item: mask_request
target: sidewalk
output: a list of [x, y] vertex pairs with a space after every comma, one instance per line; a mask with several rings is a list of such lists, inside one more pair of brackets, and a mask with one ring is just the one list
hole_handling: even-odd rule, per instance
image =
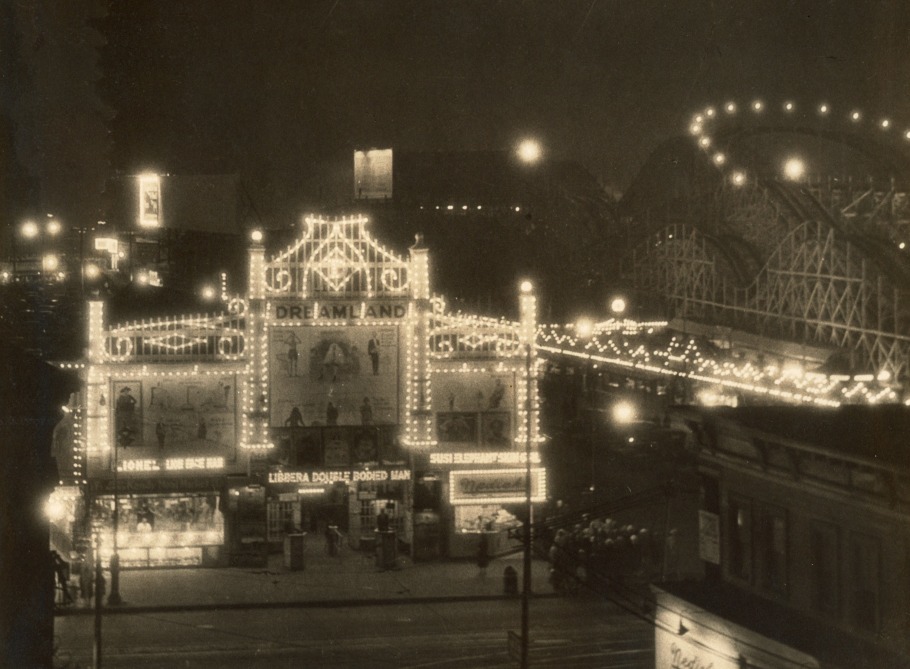
[[[517, 571], [520, 592], [522, 576], [522, 553], [491, 560], [484, 578], [473, 560], [441, 560], [413, 563], [407, 556], [399, 556], [394, 569], [384, 570], [377, 566], [375, 559], [345, 547], [337, 558], [326, 555], [320, 543], [306, 546], [304, 570], [294, 571], [285, 568], [283, 554], [270, 555], [268, 568], [193, 568], [125, 570], [120, 573], [120, 591], [124, 604], [115, 607], [105, 606], [105, 614], [176, 610], [250, 608], [293, 606], [324, 607], [396, 602], [500, 599], [508, 596], [504, 594], [503, 571], [509, 565]], [[553, 594], [548, 579], [549, 565], [536, 557], [532, 562], [532, 592], [537, 596]], [[93, 614], [91, 606], [81, 601], [72, 606], [58, 606], [56, 616]]]

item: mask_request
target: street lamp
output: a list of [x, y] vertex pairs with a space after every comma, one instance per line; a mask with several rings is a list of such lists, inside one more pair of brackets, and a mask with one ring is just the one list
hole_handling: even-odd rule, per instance
[[20, 234], [23, 238], [28, 240], [36, 238], [39, 233], [38, 225], [33, 221], [29, 220], [24, 222], [20, 227]]
[[619, 296], [612, 299], [610, 303], [610, 310], [615, 320], [616, 319], [622, 316], [625, 312], [627, 308], [627, 302], [623, 297]]
[[517, 155], [520, 160], [527, 164], [533, 164], [539, 161], [542, 156], [542, 147], [538, 141], [530, 138], [521, 141], [516, 150]]
[[797, 181], [801, 179], [805, 172], [805, 163], [800, 158], [792, 157], [785, 162], [783, 169], [784, 175], [788, 180]]

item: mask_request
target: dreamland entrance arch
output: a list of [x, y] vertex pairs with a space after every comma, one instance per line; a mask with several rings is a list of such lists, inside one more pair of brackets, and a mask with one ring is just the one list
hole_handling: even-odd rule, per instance
[[540, 465], [536, 349], [536, 298], [529, 283], [519, 292], [519, 320], [451, 314], [430, 285], [430, 253], [419, 238], [404, 257], [373, 240], [364, 217], [333, 219], [306, 217], [301, 238], [278, 253], [267, 254], [261, 232], [251, 235], [247, 293], [230, 301], [228, 313], [107, 325], [102, 302], [89, 303], [89, 345], [73, 460], [84, 464], [84, 482], [76, 486], [103, 525], [103, 558], [117, 550], [123, 567], [259, 563], [291, 533], [337, 527], [353, 548], [373, 548], [380, 511], [385, 511], [398, 544], [418, 558], [473, 553], [481, 531], [491, 532], [492, 551], [524, 508], [526, 462], [530, 453], [533, 502], [546, 498], [546, 474]]

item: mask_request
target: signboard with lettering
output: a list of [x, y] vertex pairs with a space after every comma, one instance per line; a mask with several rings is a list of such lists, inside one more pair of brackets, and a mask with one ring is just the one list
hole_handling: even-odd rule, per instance
[[[526, 501], [526, 470], [521, 468], [505, 469], [486, 470], [454, 470], [450, 472], [450, 504], [455, 505], [493, 503], [521, 503]], [[532, 502], [543, 502], [546, 498], [546, 478], [544, 468], [531, 468], [531, 492]]]
[[316, 321], [335, 320], [339, 321], [374, 320], [396, 320], [405, 318], [408, 312], [407, 303], [398, 301], [392, 302], [335, 301], [331, 302], [305, 301], [296, 302], [276, 302], [272, 307], [272, 315], [275, 320], [285, 322], [289, 324]]
[[271, 426], [278, 427], [398, 424], [399, 335], [397, 326], [356, 326], [343, 327], [275, 327], [271, 329], [270, 352]]
[[277, 471], [271, 471], [268, 476], [268, 483], [272, 485], [319, 485], [332, 484], [338, 482], [350, 483], [365, 482], [386, 482], [407, 481], [411, 480], [411, 471], [407, 469], [395, 469], [382, 468], [378, 469], [361, 470], [347, 469], [335, 469], [296, 471], [287, 470]]
[[[508, 465], [515, 465], [524, 464], [527, 458], [524, 451], [494, 451], [490, 452], [480, 451], [468, 451], [466, 452], [433, 452], [429, 454], [429, 461], [431, 465], [489, 465], [493, 464]], [[541, 464], [540, 452], [534, 451], [530, 454], [532, 464]]]

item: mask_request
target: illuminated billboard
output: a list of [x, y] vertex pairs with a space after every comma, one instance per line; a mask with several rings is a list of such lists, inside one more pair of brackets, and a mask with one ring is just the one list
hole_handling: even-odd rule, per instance
[[[449, 501], [452, 505], [521, 503], [527, 501], [527, 472], [523, 469], [486, 469], [482, 470], [456, 470], [449, 473], [450, 495]], [[537, 503], [546, 501], [546, 471], [542, 468], [532, 468], [530, 472], [531, 476], [531, 501]]]
[[139, 226], [145, 228], [156, 228], [162, 226], [161, 197], [161, 185], [159, 175], [140, 175], [138, 179], [139, 198], [138, 196], [139, 207], [138, 218]]
[[354, 195], [356, 199], [388, 199], [392, 198], [393, 182], [393, 160], [392, 149], [374, 149], [372, 150], [354, 152]]

